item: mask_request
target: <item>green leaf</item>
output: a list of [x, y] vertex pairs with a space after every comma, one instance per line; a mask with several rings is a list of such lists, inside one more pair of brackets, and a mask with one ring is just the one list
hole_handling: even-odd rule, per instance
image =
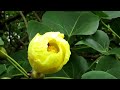
[[29, 63], [27, 56], [28, 56], [27, 53], [27, 49], [23, 49], [25, 50], [19, 50], [19, 51], [12, 54], [11, 57], [16, 60], [17, 60], [18, 63], [28, 72], [32, 69]]
[[80, 41], [75, 44], [77, 45], [84, 44], [94, 49], [103, 54], [108, 54], [108, 52], [110, 41], [108, 35], [104, 32], [100, 30], [96, 30], [98, 31], [96, 33], [85, 40]]
[[20, 50], [16, 52], [11, 54], [10, 56], [16, 60], [18, 61], [22, 60], [26, 60], [27, 58], [27, 49], [23, 49], [25, 50]]
[[110, 17], [104, 17], [104, 19], [111, 19], [115, 18], [120, 17], [120, 11], [102, 11]]
[[109, 49], [109, 54], [111, 54], [116, 55], [119, 59], [120, 57], [120, 48], [114, 48], [110, 50]]
[[4, 52], [0, 50], [1, 53], [6, 56], [8, 61], [17, 69], [26, 77], [29, 78], [27, 72], [23, 69], [25, 68], [23, 68], [18, 64], [20, 63], [18, 63], [12, 58], [7, 54]]
[[20, 74], [20, 72], [12, 65], [10, 65], [7, 69], [7, 76], [11, 76], [16, 74]]
[[45, 25], [40, 22], [34, 21], [36, 20], [32, 20], [28, 22], [28, 27], [27, 32], [29, 36], [29, 40], [31, 40], [37, 33], [44, 34], [46, 32], [52, 31], [51, 30], [49, 27]]
[[4, 45], [4, 43], [2, 39], [1, 38], [0, 36], [0, 45]]
[[34, 21], [29, 21], [28, 24], [28, 29], [27, 31], [29, 35], [29, 39], [33, 38], [36, 33], [38, 33], [42, 34], [49, 31], [56, 31], [56, 32], [58, 31], [65, 34], [66, 36], [67, 34], [69, 38], [73, 35], [90, 35], [96, 32], [97, 29], [99, 25], [99, 17], [94, 14], [90, 12], [82, 12], [84, 11], [78, 12], [72, 12], [56, 11], [48, 11], [43, 15], [42, 20], [42, 22], [38, 23], [40, 22]]
[[69, 37], [73, 35], [88, 35], [92, 34], [97, 30], [99, 23], [99, 18], [97, 16], [90, 12], [65, 12], [55, 11], [57, 12], [53, 11], [54, 12], [49, 11], [51, 12], [46, 12], [43, 16], [43, 22], [46, 22], [47, 25], [49, 25], [51, 28], [51, 25], [45, 21], [48, 21], [52, 23], [53, 24], [55, 25], [53, 26], [52, 27], [52, 28], [56, 27], [60, 27], [60, 32], [61, 32], [69, 36]]
[[112, 68], [106, 71], [109, 73], [119, 79], [120, 79], [120, 66], [118, 67]]
[[[86, 60], [81, 56], [79, 56], [75, 53], [72, 53], [72, 54], [69, 61], [63, 68], [66, 72], [67, 74], [68, 72], [68, 76], [69, 75], [73, 78], [80, 78], [80, 77], [88, 68], [88, 64]], [[70, 66], [71, 68], [72, 69], [69, 68]]]
[[100, 17], [108, 17], [108, 15], [102, 11], [93, 11], [91, 12]]
[[70, 78], [70, 76], [63, 70], [65, 69], [61, 69], [61, 70], [53, 74], [48, 74], [44, 76], [46, 77], [65, 77]]
[[102, 56], [98, 62], [98, 64], [96, 66], [96, 70], [105, 71], [106, 71], [112, 68], [120, 66], [120, 61], [116, 59], [114, 58], [116, 57], [108, 56]]
[[74, 78], [80, 78], [80, 77], [88, 68], [88, 64], [86, 60], [81, 56], [79, 56], [74, 53], [72, 53], [69, 61], [62, 69], [62, 70], [54, 74], [51, 74], [51, 76], [63, 77]]
[[4, 72], [6, 71], [6, 65], [4, 64], [0, 64], [0, 75]]
[[102, 71], [90, 71], [82, 75], [82, 79], [118, 79], [116, 77], [106, 72]]

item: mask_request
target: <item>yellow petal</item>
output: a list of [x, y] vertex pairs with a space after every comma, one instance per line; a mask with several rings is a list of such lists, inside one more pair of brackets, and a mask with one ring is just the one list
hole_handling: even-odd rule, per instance
[[36, 34], [36, 35], [31, 41], [29, 44], [28, 49], [28, 59], [33, 70], [35, 70], [35, 71], [40, 73], [47, 74], [54, 73], [62, 69], [62, 68], [68, 61], [71, 53], [70, 51], [70, 47], [68, 42], [64, 39], [62, 38], [64, 38], [64, 34], [62, 34], [59, 32], [48, 32], [42, 35], [38, 34]]

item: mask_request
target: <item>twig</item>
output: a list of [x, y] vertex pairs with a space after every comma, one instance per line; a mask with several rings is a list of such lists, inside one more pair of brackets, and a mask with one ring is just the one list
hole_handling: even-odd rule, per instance
[[34, 14], [39, 21], [41, 21], [40, 17], [38, 15], [34, 10], [33, 12]]
[[23, 19], [25, 23], [26, 29], [28, 26], [28, 24], [26, 19], [23, 13], [21, 12], [23, 11], [19, 11], [19, 12]]
[[100, 55], [82, 55], [83, 57], [89, 59], [93, 59], [93, 60], [97, 59]]
[[95, 64], [102, 58], [105, 56], [101, 56], [97, 58], [89, 67], [85, 72], [88, 72], [90, 69], [91, 71], [91, 69], [94, 65]]
[[22, 40], [17, 38], [18, 37], [13, 37], [18, 40], [20, 44], [25, 45], [23, 41]]
[[102, 24], [107, 28], [116, 36], [120, 39], [120, 36], [118, 35], [109, 27], [101, 20]]

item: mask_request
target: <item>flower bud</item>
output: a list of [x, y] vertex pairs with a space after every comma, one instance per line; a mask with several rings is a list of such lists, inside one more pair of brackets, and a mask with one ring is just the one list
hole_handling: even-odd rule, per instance
[[68, 61], [71, 54], [70, 50], [70, 46], [68, 42], [64, 39], [64, 34], [63, 34], [59, 32], [48, 32], [46, 33], [42, 35], [41, 36], [38, 32], [35, 36], [30, 42], [28, 48], [28, 59], [33, 70], [34, 71], [38, 73], [47, 74], [55, 73], [56, 72], [62, 69], [62, 68]]

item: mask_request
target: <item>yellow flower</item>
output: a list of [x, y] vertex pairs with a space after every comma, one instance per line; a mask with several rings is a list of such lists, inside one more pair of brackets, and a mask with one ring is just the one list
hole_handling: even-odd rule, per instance
[[71, 54], [70, 50], [70, 46], [68, 42], [64, 39], [64, 34], [63, 34], [59, 32], [48, 32], [46, 33], [42, 35], [41, 36], [38, 32], [35, 36], [31, 41], [29, 44], [28, 49], [28, 59], [33, 70], [38, 73], [47, 74], [54, 73], [62, 69], [62, 68], [68, 61]]

